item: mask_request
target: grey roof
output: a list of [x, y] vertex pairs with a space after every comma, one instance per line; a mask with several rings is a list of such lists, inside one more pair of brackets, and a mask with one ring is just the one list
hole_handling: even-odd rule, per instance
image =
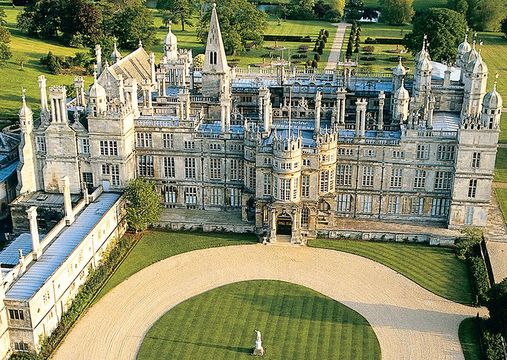
[[[438, 79], [442, 80], [444, 79], [445, 71], [447, 70], [448, 66], [444, 64], [432, 61], [432, 78], [434, 79]], [[451, 78], [450, 76], [451, 81], [460, 81], [461, 75], [461, 69], [457, 67], [450, 67], [451, 73]]]
[[435, 112], [433, 122], [433, 130], [442, 131], [458, 131], [459, 126], [460, 122], [460, 115], [456, 113], [444, 112]]
[[[214, 123], [210, 123], [200, 124], [200, 125], [198, 129], [198, 132], [204, 133], [208, 133], [217, 134], [221, 132], [221, 123], [219, 122], [212, 122]], [[233, 134], [243, 134], [244, 130], [243, 125], [231, 125], [230, 128], [230, 132]]]
[[1, 183], [7, 180], [16, 170], [17, 166], [19, 162], [17, 161], [5, 167], [0, 169], [0, 183]]
[[[21, 249], [24, 255], [29, 254], [32, 250], [31, 233], [23, 233], [15, 239], [4, 249], [0, 253], [0, 264], [3, 265], [14, 266], [18, 264], [19, 260], [18, 249]], [[42, 240], [44, 236], [40, 234], [40, 239]]]
[[48, 279], [63, 263], [93, 228], [100, 220], [105, 212], [107, 212], [120, 197], [121, 195], [117, 193], [103, 193], [97, 200], [86, 207], [75, 220], [73, 224], [65, 228], [61, 233], [45, 251], [37, 261], [33, 262], [26, 272], [18, 279], [16, 280], [6, 294], [5, 299], [24, 301], [28, 300], [41, 288]]

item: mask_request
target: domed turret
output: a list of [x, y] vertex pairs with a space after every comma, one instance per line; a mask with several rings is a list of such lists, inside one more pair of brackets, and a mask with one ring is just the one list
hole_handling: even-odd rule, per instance
[[393, 75], [396, 76], [405, 76], [407, 72], [407, 71], [403, 65], [402, 63], [402, 59], [400, 56], [398, 65], [393, 69]]
[[495, 81], [493, 88], [493, 90], [489, 92], [484, 96], [483, 103], [483, 107], [491, 109], [502, 109], [503, 105], [503, 100], [500, 94], [498, 93], [497, 88], [497, 82]]
[[408, 91], [404, 86], [404, 80], [402, 80], [401, 84], [399, 89], [396, 90], [394, 94], [394, 98], [398, 100], [408, 100], [410, 99], [410, 95]]
[[469, 61], [466, 67], [467, 72], [471, 73], [472, 74], [483, 74], [488, 72], [488, 70], [487, 66], [483, 60], [482, 57], [479, 52], [475, 52], [478, 54], [470, 61]]
[[427, 36], [425, 35], [424, 34], [422, 48], [420, 52], [416, 53], [415, 57], [415, 61], [416, 65], [423, 59], [429, 57], [429, 54], [427, 50]]
[[465, 35], [465, 38], [463, 42], [458, 45], [458, 54], [462, 54], [463, 55], [471, 51], [472, 49], [472, 48], [469, 42], [468, 44], [468, 35]]
[[177, 58], [177, 38], [172, 32], [171, 27], [171, 23], [169, 23], [168, 30], [168, 32], [165, 38], [164, 43], [164, 51], [165, 55], [168, 60], [176, 60]]
[[[33, 116], [32, 110], [27, 106], [26, 101], [26, 89], [23, 88], [22, 93], [22, 106], [20, 109], [19, 113], [20, 123], [24, 120], [32, 119], [32, 114]], [[24, 124], [22, 123], [20, 124], [23, 129]]]
[[94, 72], [94, 82], [90, 88], [89, 95], [89, 105], [88, 103], [89, 110], [92, 116], [97, 116], [102, 113], [106, 111], [107, 105], [107, 101], [106, 92], [104, 88], [98, 83], [97, 78], [97, 74], [98, 73]]

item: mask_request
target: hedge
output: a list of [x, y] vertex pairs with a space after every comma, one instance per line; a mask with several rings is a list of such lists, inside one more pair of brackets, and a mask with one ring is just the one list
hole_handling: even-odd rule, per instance
[[493, 332], [488, 329], [483, 329], [482, 334], [483, 354], [486, 360], [505, 360], [504, 353], [504, 349], [502, 339], [500, 334]]
[[10, 359], [20, 359], [35, 360], [48, 359], [58, 346], [66, 334], [72, 327], [86, 308], [91, 304], [96, 295], [110, 276], [141, 237], [137, 235], [126, 235], [116, 241], [111, 242], [105, 252], [99, 265], [96, 269], [92, 269], [90, 264], [90, 272], [87, 280], [80, 288], [67, 311], [63, 314], [59, 323], [55, 330], [42, 343], [39, 354], [32, 353], [18, 354], [14, 354]]
[[478, 256], [472, 256], [467, 259], [469, 265], [472, 285], [477, 296], [479, 304], [485, 304], [489, 298], [488, 296], [489, 284], [489, 279], [486, 268], [485, 264], [482, 258]]
[[264, 35], [263, 37], [264, 41], [273, 41], [292, 42], [312, 42], [312, 40], [310, 36], [284, 35]]

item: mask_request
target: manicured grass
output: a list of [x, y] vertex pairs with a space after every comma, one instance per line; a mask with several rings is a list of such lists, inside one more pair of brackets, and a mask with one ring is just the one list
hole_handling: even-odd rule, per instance
[[161, 317], [148, 332], [140, 348], [137, 359], [144, 360], [165, 358], [182, 359], [250, 359], [255, 342], [255, 329], [261, 330], [265, 355], [262, 359], [380, 359], [380, 348], [378, 340], [368, 322], [359, 314], [346, 306], [308, 288], [283, 282], [258, 280], [243, 282], [228, 285], [203, 293], [180, 304]]
[[[395, 51], [399, 49], [404, 49], [403, 45], [396, 45], [374, 44], [366, 44], [365, 40], [369, 37], [374, 39], [379, 38], [400, 39], [400, 44], [402, 38], [407, 34], [411, 32], [411, 26], [391, 26], [384, 24], [367, 23], [365, 24], [361, 24], [361, 33], [360, 37], [361, 41], [361, 51], [359, 55], [360, 58], [367, 56], [362, 50], [365, 46], [373, 46], [375, 50], [372, 56], [376, 59], [373, 61], [367, 61], [359, 59], [359, 63], [361, 68], [366, 71], [381, 72], [392, 72], [392, 70], [398, 63], [398, 59], [401, 55], [404, 65], [407, 68], [413, 68], [413, 56], [410, 52], [403, 54], [396, 53]], [[356, 54], [354, 54], [353, 59], [355, 59]]]
[[452, 249], [440, 247], [432, 247], [421, 244], [412, 244], [342, 240], [326, 240], [318, 239], [309, 241], [309, 246], [342, 251], [362, 256], [383, 264], [400, 273], [433, 293], [453, 301], [469, 304], [473, 301], [467, 266], [465, 262], [456, 257]]
[[507, 223], [507, 189], [499, 188], [495, 188], [497, 189], [494, 189], [496, 196], [498, 202], [503, 215], [504, 221], [505, 219]]
[[476, 318], [467, 318], [460, 323], [459, 330], [459, 337], [462, 349], [466, 360], [481, 360], [480, 339], [480, 334]]
[[497, 153], [496, 159], [495, 170], [494, 181], [499, 182], [507, 182], [507, 148], [498, 148]]
[[250, 234], [222, 234], [200, 233], [165, 232], [163, 231], [148, 231], [142, 238], [109, 280], [98, 295], [96, 301], [121, 282], [142, 269], [156, 262], [178, 254], [200, 249], [225, 246], [252, 244], [257, 242], [256, 237]]

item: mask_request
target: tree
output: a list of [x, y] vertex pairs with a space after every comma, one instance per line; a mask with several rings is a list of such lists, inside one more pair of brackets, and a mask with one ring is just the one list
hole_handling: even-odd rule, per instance
[[204, 64], [205, 60], [205, 55], [203, 54], [197, 54], [193, 59], [193, 63], [194, 67], [198, 68], [202, 68]]
[[392, 25], [402, 25], [408, 23], [410, 23], [414, 14], [413, 4], [413, 0], [379, 0], [382, 10], [381, 14], [384, 21]]
[[507, 18], [506, 18], [502, 21], [501, 26], [501, 30], [506, 36], [507, 38]]
[[331, 3], [331, 5], [335, 11], [339, 14], [340, 17], [344, 16], [345, 10], [345, 0], [333, 0]]
[[11, 52], [9, 44], [11, 40], [11, 36], [9, 31], [4, 27], [5, 21], [6, 16], [4, 11], [0, 8], [0, 64], [2, 64], [12, 57], [12, 52]]
[[289, 5], [288, 3], [286, 17], [290, 19], [303, 20], [309, 20], [315, 18], [314, 14], [315, 0], [290, 0]]
[[71, 1], [67, 1], [63, 8], [60, 18], [61, 18], [60, 30], [63, 34], [63, 38], [64, 42], [73, 46], [87, 46], [91, 47], [97, 43], [104, 31], [103, 25], [102, 8], [86, 0], [73, 0]]
[[489, 291], [489, 300], [486, 304], [490, 314], [491, 323], [494, 329], [499, 332], [503, 333], [504, 336], [507, 336], [507, 278], [501, 282], [497, 284], [493, 285]]
[[30, 3], [25, 7], [23, 11], [19, 13], [17, 18], [18, 26], [24, 31], [30, 34], [45, 38], [57, 37], [61, 22], [60, 16], [63, 12], [63, 2], [51, 0], [38, 0]]
[[345, 15], [348, 20], [359, 20], [361, 17], [363, 13], [364, 9], [364, 4], [363, 0], [347, 0], [345, 7]]
[[[243, 51], [248, 41], [254, 46], [258, 46], [262, 44], [264, 30], [267, 26], [267, 17], [265, 13], [256, 9], [256, 7], [246, 0], [219, 0], [215, 2], [225, 49], [230, 54], [235, 54], [239, 51]], [[211, 6], [209, 6], [200, 19], [198, 29], [198, 36], [204, 44], [207, 40], [209, 25], [211, 14]]]
[[180, 22], [182, 31], [185, 31], [185, 25], [192, 25], [190, 20], [195, 13], [197, 9], [198, 3], [194, 0], [159, 0], [157, 4], [157, 8], [165, 11], [169, 14], [172, 21], [176, 22]]
[[499, 31], [502, 20], [506, 17], [507, 13], [507, 7], [506, 0], [478, 0], [472, 8], [471, 15], [471, 23], [476, 30], [485, 31]]
[[420, 50], [423, 42], [423, 37], [427, 35], [430, 43], [429, 50], [431, 56], [433, 60], [441, 62], [448, 61], [456, 58], [457, 48], [458, 44], [462, 42], [467, 30], [467, 24], [464, 15], [452, 10], [444, 8], [432, 8], [415, 14], [413, 24], [413, 31], [405, 36], [406, 46], [414, 53]]
[[456, 11], [466, 16], [468, 13], [469, 8], [469, 4], [467, 0], [448, 0], [448, 2], [447, 6], [451, 9]]
[[154, 19], [152, 13], [144, 4], [143, 0], [130, 0], [123, 4], [113, 4], [112, 12], [112, 16], [105, 20], [105, 28], [108, 35], [116, 37], [119, 47], [126, 49], [134, 49], [138, 47], [139, 41], [142, 41], [143, 45], [149, 48], [156, 43], [156, 30], [154, 24]]
[[159, 220], [162, 208], [160, 201], [160, 196], [156, 190], [154, 183], [142, 178], [137, 178], [129, 182], [125, 190], [126, 208], [127, 213], [126, 218], [128, 225], [137, 232], [146, 230], [149, 224], [155, 223]]

